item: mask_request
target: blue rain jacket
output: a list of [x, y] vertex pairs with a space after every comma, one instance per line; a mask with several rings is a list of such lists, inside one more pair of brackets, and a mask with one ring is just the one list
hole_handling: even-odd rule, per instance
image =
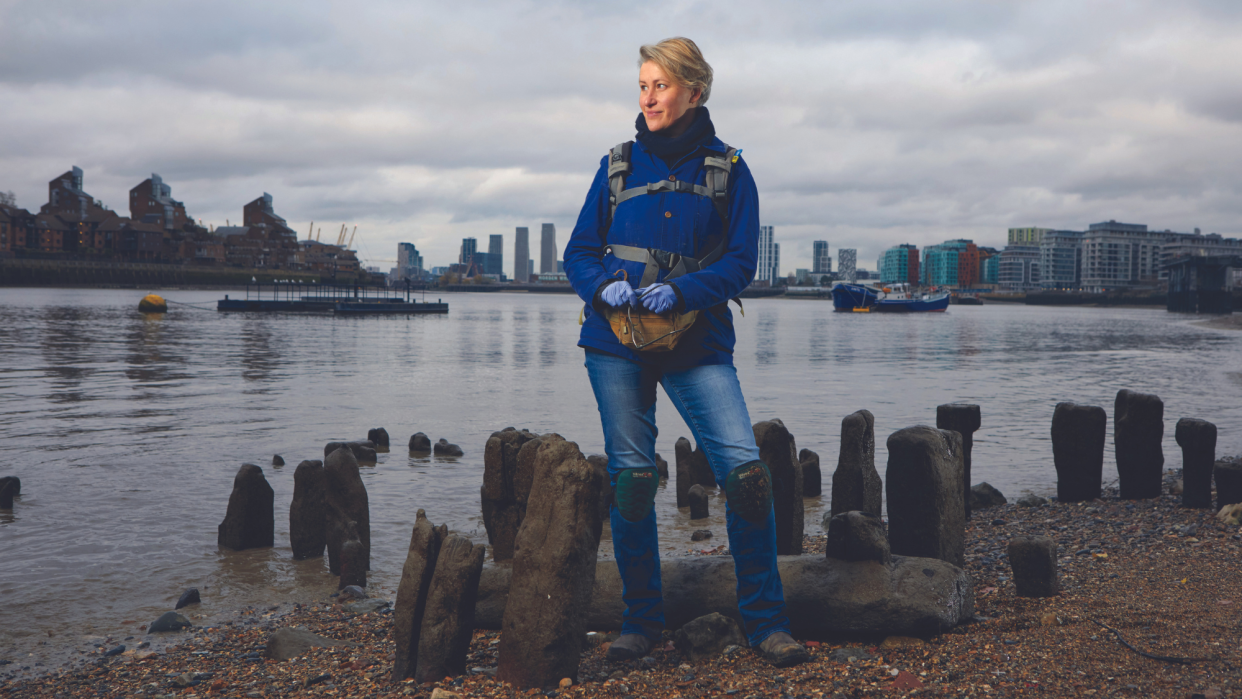
[[[704, 269], [673, 279], [681, 300], [676, 311], [704, 311], [673, 351], [634, 353], [619, 342], [602, 312], [604, 305], [595, 306], [596, 292], [622, 269], [637, 289], [645, 267], [643, 263], [620, 260], [602, 251], [607, 243], [664, 250], [699, 259], [716, 248], [724, 231], [721, 219], [709, 198], [691, 193], [662, 192], [637, 196], [618, 205], [610, 230], [605, 230], [609, 209], [608, 155], [603, 157], [564, 253], [564, 269], [573, 288], [586, 303], [579, 346], [616, 355], [635, 362], [671, 369], [717, 364], [731, 365], [735, 339], [732, 315], [726, 304], [752, 282], [757, 267], [759, 219], [757, 188], [743, 158], [732, 164], [728, 182], [730, 227], [727, 247], [721, 258]], [[632, 149], [632, 171], [626, 180], [626, 189], [673, 178], [705, 186], [707, 169], [702, 161], [706, 155], [723, 156], [727, 148], [714, 136], [711, 140], [677, 160], [671, 167], [636, 140]], [[668, 270], [660, 270], [658, 280], [662, 282]]]

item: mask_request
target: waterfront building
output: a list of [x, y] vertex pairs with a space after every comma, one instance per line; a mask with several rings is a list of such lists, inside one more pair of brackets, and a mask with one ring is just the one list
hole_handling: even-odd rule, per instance
[[1160, 278], [1166, 278], [1167, 268], [1180, 258], [1189, 257], [1235, 256], [1242, 254], [1242, 241], [1234, 238], [1224, 238], [1217, 233], [1202, 234], [1197, 227], [1193, 233], [1178, 233], [1165, 231], [1160, 253], [1161, 269]]
[[795, 271], [795, 284], [801, 285], [805, 283], [809, 280], [810, 270], [805, 268], [797, 268]]
[[920, 280], [925, 286], [955, 286], [959, 288], [971, 288], [980, 281], [979, 268], [979, 251], [973, 241], [965, 239], [948, 240], [938, 245], [929, 246], [923, 250], [923, 259], [920, 271]]
[[550, 223], [542, 223], [541, 242], [540, 274], [556, 274], [556, 269], [557, 254], [556, 233], [554, 224]]
[[849, 282], [857, 281], [857, 249], [838, 249], [838, 276], [842, 281]]
[[1000, 253], [998, 286], [1004, 289], [1023, 292], [1036, 290], [1040, 288], [1040, 247], [1035, 245], [1009, 245]]
[[525, 227], [516, 227], [514, 255], [514, 282], [524, 283], [528, 281], [531, 273], [531, 262], [529, 248], [529, 229]]
[[779, 280], [779, 245], [774, 240], [774, 226], [760, 226], [758, 245], [758, 262], [754, 281], [766, 282], [770, 285], [776, 285]]
[[828, 241], [813, 241], [812, 269], [812, 273], [817, 274], [830, 274], [832, 271], [832, 258], [830, 254]]
[[1078, 290], [1081, 286], [1081, 280], [1084, 232], [1079, 231], [1057, 230], [1046, 230], [1039, 247], [1040, 255], [1039, 267], [1040, 275], [1040, 288], [1047, 290]]
[[1025, 228], [1008, 228], [1008, 245], [1032, 245], [1036, 246], [1040, 245], [1046, 233], [1052, 229], [1033, 227], [1027, 227]]
[[1149, 231], [1145, 224], [1126, 224], [1111, 220], [1106, 222], [1091, 224], [1084, 235], [1081, 268], [1081, 284], [1084, 290], [1097, 293], [1107, 291], [1154, 287], [1160, 277], [1160, 248], [1165, 234]]
[[920, 280], [919, 269], [919, 252], [917, 246], [910, 244], [903, 244], [886, 249], [882, 254], [879, 263], [879, 275], [881, 283], [901, 283], [918, 284]]
[[485, 261], [483, 274], [491, 276], [495, 276], [498, 280], [503, 278], [503, 234], [490, 234], [489, 239], [488, 256]]
[[459, 258], [458, 263], [463, 264], [469, 264], [473, 262], [477, 252], [477, 239], [472, 237], [463, 238], [459, 252]]
[[978, 246], [979, 258], [979, 281], [980, 285], [997, 285], [999, 278], [999, 273], [1000, 251], [991, 247]]
[[414, 244], [407, 242], [398, 243], [398, 265], [393, 279], [398, 280], [411, 279], [419, 282], [423, 276], [423, 257], [417, 250]]
[[150, 177], [130, 190], [130, 215], [133, 220], [162, 225], [167, 230], [181, 229], [189, 220], [183, 203], [172, 199], [170, 186], [164, 183], [158, 174], [153, 173]]

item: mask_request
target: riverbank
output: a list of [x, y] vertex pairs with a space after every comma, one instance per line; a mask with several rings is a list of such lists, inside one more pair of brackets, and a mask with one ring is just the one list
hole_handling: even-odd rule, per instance
[[[747, 649], [695, 663], [688, 662], [666, 642], [642, 662], [608, 663], [603, 644], [584, 651], [578, 684], [544, 693], [548, 696], [619, 697], [704, 697], [1012, 696], [1235, 697], [1242, 694], [1242, 651], [1237, 644], [1237, 618], [1242, 598], [1233, 582], [1242, 573], [1240, 528], [1219, 523], [1211, 510], [1187, 510], [1171, 492], [1156, 500], [1120, 501], [1114, 488], [1094, 502], [1023, 507], [1011, 504], [977, 512], [967, 526], [967, 569], [975, 582], [977, 613], [974, 621], [929, 639], [847, 639], [812, 645], [810, 663], [777, 671]], [[528, 696], [494, 680], [499, 634], [477, 631], [469, 651], [469, 675], [432, 684], [391, 683], [391, 609], [354, 614], [328, 597], [268, 610], [247, 610], [233, 623], [172, 634], [162, 651], [132, 648], [143, 636], [92, 643], [80, 668], [53, 668], [43, 677], [5, 681], [0, 692], [14, 697], [231, 696], [430, 697], [437, 686], [464, 698]], [[1054, 598], [1016, 598], [1004, 552], [1009, 538], [1023, 534], [1045, 534], [1057, 541], [1062, 592]], [[288, 625], [357, 645], [312, 649], [303, 657], [284, 663], [261, 658], [270, 632]], [[823, 536], [808, 538], [809, 555], [823, 555]], [[114, 657], [101, 657], [122, 643], [129, 646]], [[379, 589], [371, 593], [391, 601], [394, 591]]]
[[1233, 313], [1235, 314], [1215, 316], [1209, 319], [1194, 322], [1193, 324], [1198, 326], [1218, 329], [1233, 330], [1242, 330], [1242, 313]]

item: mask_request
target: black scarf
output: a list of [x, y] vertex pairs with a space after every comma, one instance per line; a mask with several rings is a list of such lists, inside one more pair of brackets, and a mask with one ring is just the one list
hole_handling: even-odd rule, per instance
[[677, 137], [669, 138], [648, 129], [644, 115], [640, 113], [636, 121], [637, 138], [647, 149], [670, 165], [685, 155], [710, 141], [715, 135], [715, 130], [706, 107], [697, 107], [695, 111], [694, 119], [686, 131]]

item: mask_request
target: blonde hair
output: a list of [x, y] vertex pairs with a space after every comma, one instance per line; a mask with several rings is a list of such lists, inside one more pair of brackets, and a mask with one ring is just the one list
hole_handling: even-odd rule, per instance
[[695, 106], [703, 106], [710, 96], [713, 74], [711, 66], [707, 63], [698, 47], [692, 40], [682, 37], [672, 37], [653, 45], [644, 45], [640, 47], [639, 68], [648, 61], [653, 62], [665, 70], [673, 81], [684, 87], [701, 90], [701, 95]]

